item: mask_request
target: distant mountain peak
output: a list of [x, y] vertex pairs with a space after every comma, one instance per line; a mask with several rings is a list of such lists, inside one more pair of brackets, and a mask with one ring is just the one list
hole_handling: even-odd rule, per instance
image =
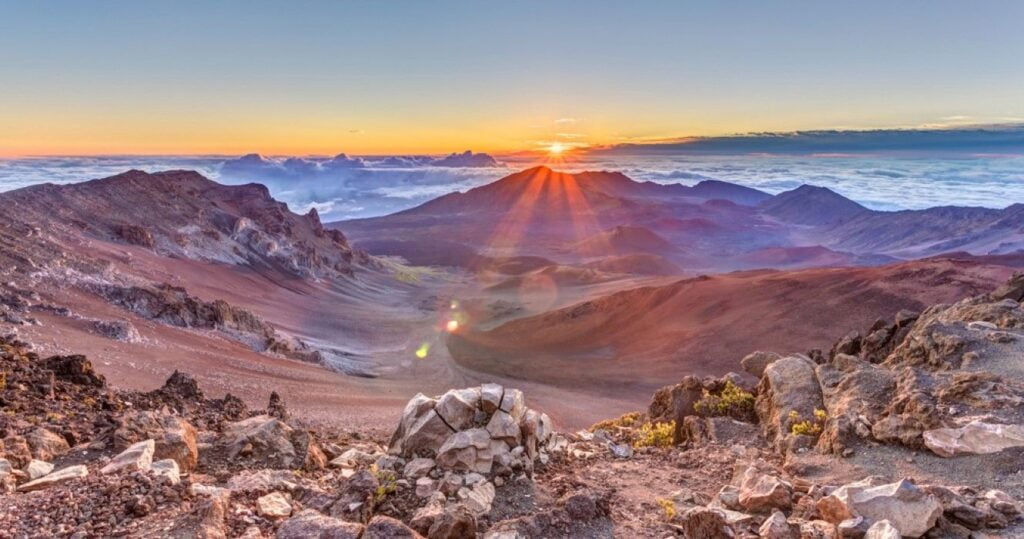
[[867, 208], [825, 187], [804, 184], [794, 189], [777, 194], [760, 205], [764, 213], [785, 222], [807, 225], [829, 225], [843, 222], [864, 213], [871, 212]]

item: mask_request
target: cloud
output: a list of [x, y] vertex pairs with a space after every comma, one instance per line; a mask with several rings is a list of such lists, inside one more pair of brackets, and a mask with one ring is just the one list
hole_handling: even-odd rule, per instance
[[[1002, 207], [1024, 200], [1024, 156], [952, 153], [925, 157], [876, 154], [848, 154], [838, 157], [819, 157], [800, 153], [729, 155], [662, 152], [636, 155], [583, 152], [557, 167], [565, 171], [618, 170], [637, 180], [691, 185], [707, 179], [721, 180], [776, 193], [807, 183], [829, 187], [877, 210], [914, 209], [943, 205]], [[535, 155], [503, 156], [503, 167], [433, 167], [434, 156], [328, 157], [268, 157], [254, 154], [240, 158], [200, 156], [159, 157], [131, 156], [0, 159], [0, 191], [46, 182], [63, 184], [110, 176], [132, 168], [144, 170], [193, 169], [221, 183], [236, 184], [255, 182], [267, 185], [273, 196], [287, 203], [293, 210], [304, 213], [315, 207], [325, 222], [397, 212], [454, 191], [462, 191], [497, 180], [512, 171], [535, 165]]]
[[574, 124], [578, 123], [582, 121], [581, 119], [569, 117], [565, 117], [554, 120], [554, 123], [562, 125], [569, 124]]
[[920, 129], [830, 130], [785, 132], [769, 132], [713, 137], [699, 137], [669, 141], [624, 143], [593, 151], [600, 153], [624, 155], [629, 154], [806, 154], [831, 155], [896, 152], [946, 152], [973, 153], [980, 152], [1019, 153], [1024, 155], [1024, 125], [1014, 124], [952, 128]]

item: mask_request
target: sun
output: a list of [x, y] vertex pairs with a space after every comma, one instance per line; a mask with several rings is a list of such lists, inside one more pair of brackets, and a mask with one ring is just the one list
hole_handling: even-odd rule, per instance
[[550, 144], [547, 150], [550, 156], [560, 156], [567, 150], [566, 146], [560, 143], [556, 142], [551, 144]]

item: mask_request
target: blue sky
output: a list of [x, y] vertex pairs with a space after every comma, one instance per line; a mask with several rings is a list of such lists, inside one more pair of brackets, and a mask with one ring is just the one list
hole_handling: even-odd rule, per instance
[[0, 11], [0, 155], [76, 153], [361, 153], [442, 152], [471, 149], [496, 152], [540, 147], [557, 140], [578, 145], [619, 143], [686, 136], [803, 129], [899, 127], [1018, 122], [1024, 118], [1024, 2], [726, 2], [119, 2], [1, 2]]

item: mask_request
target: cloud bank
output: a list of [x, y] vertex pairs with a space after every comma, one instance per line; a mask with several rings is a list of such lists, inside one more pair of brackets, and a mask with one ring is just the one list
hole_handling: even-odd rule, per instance
[[594, 150], [592, 154], [618, 155], [665, 154], [748, 154], [761, 153], [784, 154], [816, 154], [896, 152], [1024, 153], [1024, 125], [1008, 124], [972, 128], [940, 129], [819, 130], [778, 133], [758, 133], [713, 137], [697, 137], [681, 140], [644, 143], [626, 143]]
[[[419, 156], [354, 157], [341, 154], [333, 157], [191, 156], [165, 157], [130, 156], [0, 159], [0, 192], [43, 182], [69, 183], [110, 176], [132, 168], [146, 170], [193, 169], [216, 181], [229, 184], [260, 183], [267, 185], [273, 195], [300, 213], [315, 207], [325, 221], [374, 216], [404, 210], [441, 195], [489, 183], [519, 169], [539, 164], [526, 156], [505, 156], [503, 165], [491, 166], [493, 159], [470, 152], [443, 157]], [[709, 179], [726, 181], [776, 193], [807, 184], [828, 187], [871, 208], [884, 210], [915, 209], [945, 205], [1001, 207], [1024, 200], [1024, 157], [1008, 151], [977, 156], [955, 151], [940, 155], [860, 154], [753, 154], [739, 155], [660, 152], [645, 154], [594, 153], [577, 156], [572, 161], [551, 166], [567, 171], [618, 170], [637, 180], [690, 185]]]

